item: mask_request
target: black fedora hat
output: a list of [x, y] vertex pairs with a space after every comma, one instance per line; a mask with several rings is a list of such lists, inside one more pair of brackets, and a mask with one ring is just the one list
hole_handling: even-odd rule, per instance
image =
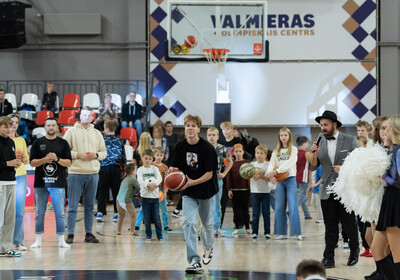
[[323, 119], [329, 119], [335, 122], [337, 122], [337, 127], [341, 127], [342, 125], [342, 123], [337, 119], [337, 115], [333, 112], [328, 110], [325, 110], [322, 115], [315, 118], [315, 121], [318, 123], [320, 123], [320, 120]]

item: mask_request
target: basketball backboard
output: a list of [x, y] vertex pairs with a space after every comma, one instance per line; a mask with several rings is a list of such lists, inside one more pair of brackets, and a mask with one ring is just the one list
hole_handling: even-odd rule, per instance
[[[179, 61], [206, 61], [203, 51], [204, 49], [217, 48], [229, 49], [228, 61], [253, 62], [265, 62], [269, 60], [268, 43], [266, 37], [267, 1], [194, 1], [170, 0], [168, 3], [168, 23], [166, 47], [166, 60]], [[190, 44], [185, 45], [185, 41], [188, 36], [195, 36], [198, 45], [189, 48]]]

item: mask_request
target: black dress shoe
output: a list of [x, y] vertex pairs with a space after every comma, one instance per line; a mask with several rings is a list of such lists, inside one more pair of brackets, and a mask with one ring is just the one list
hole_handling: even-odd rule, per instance
[[348, 259], [347, 266], [353, 266], [358, 263], [359, 257], [359, 251], [360, 251], [358, 247], [356, 250], [351, 252]]
[[369, 280], [386, 280], [385, 276], [381, 273], [378, 271], [374, 271], [371, 275], [365, 276], [364, 279]]
[[335, 268], [335, 260], [332, 258], [328, 258], [324, 257], [321, 262], [322, 265], [326, 268]]

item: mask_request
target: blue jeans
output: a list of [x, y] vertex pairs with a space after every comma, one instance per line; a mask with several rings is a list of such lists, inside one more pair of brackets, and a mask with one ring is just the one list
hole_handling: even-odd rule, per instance
[[276, 189], [270, 191], [270, 206], [275, 212], [275, 198], [276, 194], [275, 190]]
[[268, 193], [252, 193], [252, 205], [253, 209], [252, 224], [252, 233], [254, 234], [258, 234], [259, 227], [260, 211], [262, 211], [262, 213], [264, 221], [264, 235], [266, 234], [270, 234], [270, 194]]
[[214, 199], [214, 230], [215, 230], [221, 227], [221, 218], [222, 214], [221, 207], [221, 200], [222, 194], [223, 180], [219, 178], [218, 179], [218, 185], [219, 189], [217, 193], [215, 194]]
[[65, 188], [59, 188], [44, 187], [40, 188], [34, 188], [35, 202], [36, 207], [35, 226], [35, 234], [42, 234], [44, 231], [44, 223], [48, 200], [50, 194], [53, 205], [53, 208], [55, 213], [56, 225], [56, 231], [57, 235], [64, 235], [65, 231], [65, 217], [64, 213], [65, 197]]
[[299, 215], [297, 201], [297, 187], [295, 175], [287, 178], [283, 181], [277, 183], [276, 192], [275, 214], [274, 225], [274, 234], [281, 235], [287, 235], [287, 220], [286, 207], [288, 203], [289, 209], [289, 213], [290, 235], [295, 236], [301, 235], [301, 228]]
[[16, 176], [16, 214], [14, 231], [13, 238], [13, 244], [23, 244], [24, 238], [24, 224], [25, 204], [27, 188], [27, 175], [22, 175], [20, 176]]
[[298, 205], [301, 206], [304, 213], [305, 218], [311, 218], [307, 203], [307, 191], [309, 186], [308, 183], [303, 182], [297, 185], [298, 189]]
[[198, 210], [201, 221], [202, 226], [201, 227], [200, 239], [204, 250], [210, 250], [213, 246], [213, 233], [214, 229], [213, 210], [213, 204], [214, 200], [213, 198], [207, 199], [195, 199], [187, 196], [183, 196], [183, 209], [182, 209], [184, 221], [183, 224], [184, 235], [186, 242], [187, 256], [187, 260], [190, 265], [194, 261], [199, 262], [201, 259], [198, 253], [197, 242], [198, 244], [197, 229], [196, 230], [197, 223], [197, 212]]
[[[133, 124], [133, 126], [136, 130], [137, 134], [137, 139], [139, 139], [141, 134], [142, 134], [142, 124], [140, 120], [136, 120]], [[126, 121], [123, 121], [121, 124], [121, 128], [125, 128], [129, 126], [127, 125], [130, 124]]]
[[74, 234], [78, 206], [81, 194], [83, 193], [84, 216], [85, 230], [86, 233], [91, 233], [93, 224], [94, 214], [94, 209], [95, 199], [98, 182], [98, 174], [97, 173], [93, 174], [68, 174], [68, 201], [67, 220], [68, 234]]
[[[162, 212], [163, 228], [168, 227], [168, 218], [169, 218], [167, 210], [167, 205], [166, 198], [160, 203], [161, 214]], [[135, 226], [139, 228], [143, 220], [143, 211], [141, 206], [140, 209], [138, 213]]]
[[152, 236], [151, 224], [152, 218], [153, 218], [155, 226], [157, 238], [159, 239], [162, 238], [162, 231], [160, 218], [159, 213], [159, 203], [158, 198], [148, 198], [142, 197], [142, 204], [146, 236], [147, 238]]

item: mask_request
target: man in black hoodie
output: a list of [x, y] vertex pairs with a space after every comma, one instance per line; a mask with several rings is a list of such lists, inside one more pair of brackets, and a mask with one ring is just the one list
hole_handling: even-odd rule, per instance
[[122, 128], [129, 127], [135, 128], [137, 133], [137, 138], [139, 139], [142, 132], [142, 126], [141, 122], [142, 112], [142, 106], [136, 102], [136, 93], [135, 91], [131, 91], [130, 93], [129, 91], [129, 101], [122, 106], [122, 121], [121, 126]]
[[0, 189], [1, 187], [0, 196], [0, 257], [20, 257], [21, 253], [16, 252], [10, 249], [10, 246], [13, 240], [13, 235], [15, 223], [16, 199], [16, 187], [15, 168], [18, 168], [21, 164], [21, 160], [16, 158], [16, 154], [14, 141], [9, 138], [10, 130], [12, 123], [11, 119], [2, 115], [0, 118]]
[[12, 106], [5, 97], [6, 93], [4, 89], [0, 89], [0, 116], [6, 116], [13, 113], [13, 108]]

